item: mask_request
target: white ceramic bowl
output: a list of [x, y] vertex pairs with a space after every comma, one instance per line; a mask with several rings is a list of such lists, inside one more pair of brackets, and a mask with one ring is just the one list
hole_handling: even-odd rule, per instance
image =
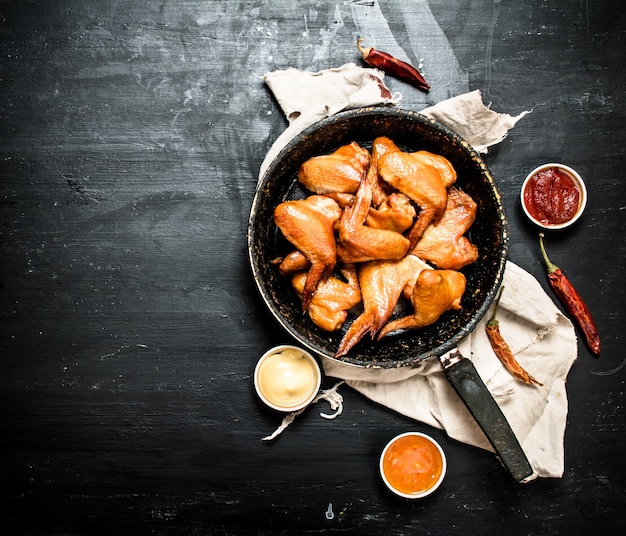
[[[388, 488], [398, 496], [409, 499], [418, 499], [426, 497], [438, 489], [444, 479], [447, 469], [447, 462], [445, 454], [440, 445], [431, 437], [420, 432], [406, 432], [395, 437], [385, 446], [380, 457], [379, 468], [382, 479]], [[389, 464], [396, 467], [403, 464], [409, 468], [415, 469], [418, 474], [417, 478], [428, 480], [426, 484], [414, 486], [409, 476], [401, 481], [387, 473]], [[393, 449], [398, 447], [404, 450], [404, 456]]]
[[[563, 164], [557, 163], [548, 163], [537, 167], [528, 174], [523, 183], [520, 193], [520, 201], [524, 212], [531, 222], [544, 229], [551, 230], [555, 230], [567, 228], [576, 222], [581, 216], [585, 209], [587, 201], [587, 191], [585, 183], [579, 174], [572, 168]], [[549, 223], [543, 222], [532, 215], [527, 206], [524, 198], [524, 194], [533, 176], [542, 171], [550, 169], [554, 168], [568, 175], [573, 181], [580, 192], [578, 208], [570, 219], [561, 223]]]
[[278, 411], [289, 412], [300, 410], [310, 404], [317, 394], [320, 388], [322, 375], [320, 367], [315, 358], [307, 351], [299, 347], [288, 345], [281, 345], [273, 348], [264, 353], [257, 363], [254, 374], [254, 384], [257, 394], [265, 404]]

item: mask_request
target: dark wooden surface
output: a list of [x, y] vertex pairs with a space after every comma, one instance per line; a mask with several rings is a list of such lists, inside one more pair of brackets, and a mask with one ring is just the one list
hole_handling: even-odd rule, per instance
[[[624, 308], [624, 212], [626, 15], [621, 1], [430, 0], [430, 8], [460, 68], [460, 73], [439, 72], [425, 64], [437, 86], [428, 97], [388, 78], [390, 88], [403, 91], [405, 107], [418, 108], [462, 87], [479, 90], [494, 109], [513, 114], [533, 110], [486, 159], [506, 201], [510, 224], [511, 258], [547, 286], [538, 251], [536, 230], [524, 220], [517, 202], [521, 180], [534, 165], [557, 160], [575, 167], [587, 180], [590, 201], [584, 218], [572, 229], [549, 237], [549, 251], [585, 296], [601, 330], [604, 353], [596, 361], [583, 345], [568, 379], [569, 410], [563, 478], [518, 485], [509, 478], [491, 454], [451, 441], [444, 433], [399, 416], [344, 388], [345, 414], [331, 422], [309, 410], [275, 443], [259, 441], [276, 427], [280, 417], [260, 404], [252, 388], [255, 359], [272, 344], [291, 342], [267, 314], [250, 275], [244, 235], [258, 168], [267, 150], [286, 125], [281, 112], [259, 77], [267, 71], [291, 66], [313, 71], [360, 59], [353, 44], [356, 30], [349, 3], [263, 0], [221, 1], [1, 0], [0, 5], [0, 523], [4, 534], [255, 534], [317, 532], [367, 534], [612, 534], [625, 529]], [[442, 442], [449, 459], [449, 474], [438, 494], [414, 504], [391, 497], [377, 477], [377, 457], [388, 438], [409, 428], [426, 431]], [[421, 2], [395, 0], [379, 4], [395, 40], [417, 63], [410, 41], [419, 36]]]

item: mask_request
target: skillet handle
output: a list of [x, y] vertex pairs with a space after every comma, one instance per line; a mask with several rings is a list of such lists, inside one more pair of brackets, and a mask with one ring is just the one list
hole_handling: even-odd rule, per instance
[[472, 362], [456, 350], [440, 358], [449, 381], [485, 434], [503, 465], [518, 482], [522, 482], [533, 474], [533, 470], [524, 453], [506, 418], [480, 377]]

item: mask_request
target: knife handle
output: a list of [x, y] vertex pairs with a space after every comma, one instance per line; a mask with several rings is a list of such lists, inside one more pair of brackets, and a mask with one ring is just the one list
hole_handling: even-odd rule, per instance
[[533, 470], [506, 418], [482, 380], [472, 362], [456, 351], [441, 359], [447, 377], [453, 387], [483, 431], [491, 444], [501, 462], [511, 475], [519, 482], [524, 480], [533, 474]]

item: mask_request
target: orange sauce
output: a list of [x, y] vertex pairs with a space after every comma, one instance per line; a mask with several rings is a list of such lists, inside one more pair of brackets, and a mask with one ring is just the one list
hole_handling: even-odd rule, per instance
[[440, 452], [436, 446], [426, 438], [419, 436], [410, 435], [401, 437], [389, 446], [383, 458], [383, 469], [385, 477], [392, 487], [405, 494], [417, 494], [425, 492], [436, 484], [443, 471], [443, 460]]

